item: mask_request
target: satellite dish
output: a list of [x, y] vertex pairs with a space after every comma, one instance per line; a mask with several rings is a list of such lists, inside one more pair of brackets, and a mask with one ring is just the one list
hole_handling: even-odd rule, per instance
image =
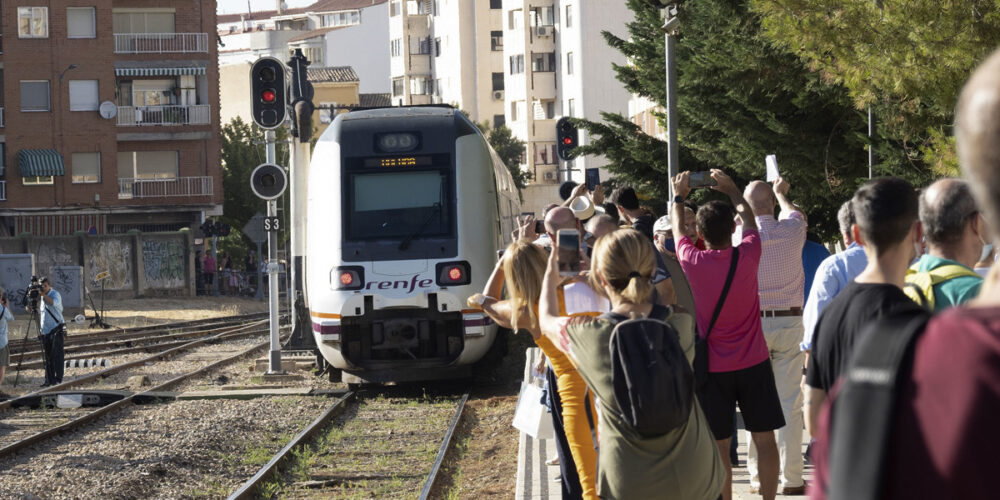
[[104, 101], [99, 108], [99, 112], [101, 117], [106, 119], [110, 119], [114, 118], [117, 114], [117, 106], [111, 101]]

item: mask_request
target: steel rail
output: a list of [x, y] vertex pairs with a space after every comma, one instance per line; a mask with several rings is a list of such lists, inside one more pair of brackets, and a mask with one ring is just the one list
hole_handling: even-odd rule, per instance
[[[143, 339], [151, 332], [155, 333], [164, 332], [182, 333], [187, 330], [199, 331], [210, 327], [221, 328], [237, 323], [267, 318], [268, 313], [252, 313], [252, 314], [223, 318], [214, 318], [156, 325], [125, 330], [125, 329], [69, 335], [65, 338], [64, 346], [86, 346], [88, 342], [97, 343], [107, 339], [122, 340]], [[11, 356], [20, 355], [25, 346], [31, 347], [38, 341], [34, 339], [28, 340], [23, 339], [11, 339], [10, 343], [11, 349]], [[32, 351], [23, 351], [27, 355], [41, 353], [37, 350]]]
[[[246, 325], [235, 327], [230, 331], [221, 333], [196, 340], [159, 352], [147, 357], [103, 370], [52, 386], [46, 387], [20, 397], [36, 396], [40, 394], [61, 391], [84, 383], [111, 375], [132, 367], [144, 364], [151, 361], [156, 361], [168, 358], [185, 350], [202, 345], [215, 340], [228, 339], [231, 334], [239, 333], [265, 321], [261, 320]], [[0, 410], [9, 409], [18, 397], [0, 403]], [[252, 335], [261, 332], [255, 331], [241, 333], [241, 336]]]
[[[162, 335], [141, 337], [141, 339], [123, 340], [117, 340], [101, 343], [82, 345], [69, 349], [65, 349], [66, 361], [83, 357], [111, 356], [139, 352], [148, 352], [152, 349], [179, 345], [183, 345], [188, 338], [210, 335], [241, 325], [237, 322], [231, 322], [223, 326], [219, 326], [204, 330], [195, 330], [183, 333], [166, 333]], [[33, 356], [23, 362], [19, 359], [15, 364], [21, 369], [35, 369], [45, 366], [41, 356]], [[89, 351], [90, 348], [125, 346], [121, 348], [102, 351]], [[135, 345], [138, 341], [144, 345]], [[35, 353], [25, 353], [26, 356]]]
[[269, 346], [269, 341], [259, 343], [234, 355], [225, 358], [190, 372], [178, 376], [141, 393], [137, 393], [88, 413], [70, 421], [45, 430], [11, 444], [0, 449], [0, 459], [66, 431], [73, 430], [93, 422], [102, 416], [135, 403], [136, 398], [155, 396], [156, 392], [164, 391], [174, 385], [222, 366]]
[[462, 415], [470, 393], [467, 390], [460, 399], [456, 412], [452, 419], [446, 434], [444, 437], [435, 461], [422, 490], [419, 499], [424, 500], [428, 499], [437, 479], [441, 467], [449, 449], [456, 429]]
[[240, 500], [254, 498], [258, 496], [260, 486], [269, 477], [283, 466], [292, 456], [292, 452], [303, 446], [319, 431], [325, 428], [330, 421], [344, 411], [349, 403], [355, 399], [357, 392], [348, 392], [298, 434], [287, 444], [266, 464], [251, 478], [246, 482], [235, 492], [229, 496], [227, 500]]

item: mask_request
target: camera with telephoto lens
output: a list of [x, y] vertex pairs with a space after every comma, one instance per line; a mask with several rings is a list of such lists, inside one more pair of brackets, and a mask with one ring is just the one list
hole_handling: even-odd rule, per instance
[[38, 311], [39, 301], [42, 291], [42, 285], [38, 276], [32, 276], [30, 284], [25, 291], [24, 302], [28, 306], [31, 311]]

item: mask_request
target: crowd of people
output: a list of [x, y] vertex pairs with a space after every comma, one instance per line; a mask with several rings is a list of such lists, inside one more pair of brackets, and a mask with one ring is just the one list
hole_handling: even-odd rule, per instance
[[[1000, 51], [980, 66], [963, 91], [956, 113], [956, 140], [965, 179], [946, 178], [920, 189], [897, 177], [876, 178], [862, 184], [836, 215], [844, 247], [833, 255], [810, 232], [808, 216], [794, 203], [794, 187], [784, 179], [750, 182], [743, 190], [721, 169], [705, 173], [700, 181], [729, 200], [691, 204], [691, 172], [673, 177], [669, 214], [658, 219], [640, 203], [633, 187], [619, 187], [605, 201], [602, 190], [568, 184], [559, 189], [564, 202], [546, 207], [541, 229], [531, 215], [523, 218], [482, 292], [467, 299], [504, 327], [529, 333], [548, 361], [544, 370], [554, 427], [563, 498], [637, 498], [730, 499], [738, 412], [747, 435], [751, 491], [772, 500], [778, 493], [837, 499], [993, 498], [988, 479], [992, 453], [1000, 447], [1000, 434], [990, 427], [1000, 408], [1000, 272], [992, 242], [1000, 233]], [[675, 345], [686, 371], [671, 380], [644, 381], [627, 364], [635, 358], [618, 335], [660, 340], [647, 344], [656, 362], [643, 369], [660, 374]], [[642, 418], [663, 413], [659, 400], [636, 401], [651, 382], [675, 393], [684, 418], [653, 433]], [[579, 233], [580, 273], [565, 272], [562, 233]], [[814, 481], [804, 482], [803, 430], [814, 439], [807, 457], [815, 466]], [[696, 404], [684, 406], [687, 385]]]
[[195, 257], [196, 295], [212, 295], [218, 279], [218, 294], [223, 295], [234, 296], [243, 295], [251, 295], [255, 292], [258, 268], [264, 265], [258, 260], [255, 250], [250, 250], [245, 256], [242, 267], [238, 267], [231, 256], [224, 252], [218, 253], [218, 260], [211, 252], [203, 254], [202, 250], [197, 250]]

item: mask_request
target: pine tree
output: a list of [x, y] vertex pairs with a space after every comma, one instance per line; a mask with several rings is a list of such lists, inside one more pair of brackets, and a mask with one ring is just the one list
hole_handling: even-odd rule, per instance
[[[676, 44], [680, 170], [723, 169], [741, 183], [765, 177], [764, 156], [776, 153], [781, 173], [792, 185], [791, 197], [810, 215], [810, 225], [825, 237], [836, 238], [836, 211], [867, 176], [866, 116], [855, 107], [845, 87], [825, 82], [819, 74], [808, 69], [796, 56], [768, 41], [761, 29], [760, 18], [740, 0], [701, 0], [681, 4], [681, 30]], [[650, 196], [666, 201], [668, 187], [667, 144], [643, 133], [625, 117], [604, 113], [602, 123], [580, 120], [579, 124], [588, 131], [592, 142], [581, 152], [605, 155], [611, 162], [608, 169]], [[615, 67], [618, 78], [630, 92], [649, 98], [665, 107], [665, 50], [659, 10], [645, 0], [627, 0], [636, 20], [627, 25], [627, 34], [603, 33], [607, 42], [626, 56], [631, 64]], [[881, 139], [876, 154], [881, 161], [875, 175], [902, 175], [918, 182], [928, 176], [924, 167], [910, 163], [902, 150]], [[712, 195], [706, 190], [698, 190], [695, 197], [702, 199]]]

